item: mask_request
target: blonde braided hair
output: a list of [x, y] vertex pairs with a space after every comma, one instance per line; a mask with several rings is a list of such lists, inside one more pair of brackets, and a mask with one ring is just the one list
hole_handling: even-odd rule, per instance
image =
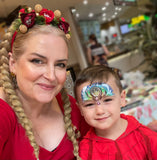
[[72, 125], [71, 116], [71, 109], [70, 104], [71, 106], [69, 99], [69, 97], [65, 88], [64, 88], [61, 90], [62, 100], [64, 103], [64, 115], [65, 127], [69, 138], [72, 142], [73, 143], [74, 151], [73, 150], [74, 156], [78, 159], [76, 160], [81, 160], [81, 157], [80, 159], [78, 151], [79, 149], [77, 139], [78, 136], [76, 135]]
[[8, 54], [11, 50], [11, 42], [12, 36], [14, 32], [14, 29], [13, 29], [16, 22], [13, 22], [11, 26], [5, 35], [0, 47], [0, 66], [1, 64], [0, 71], [0, 75], [1, 79], [0, 82], [0, 86], [4, 88], [3, 89], [7, 97], [7, 100], [10, 105], [13, 109], [14, 110], [19, 122], [25, 130], [31, 145], [34, 149], [34, 153], [36, 157], [37, 158], [38, 158], [39, 152], [39, 147], [36, 142], [35, 139], [30, 121], [29, 120], [24, 112], [23, 107], [22, 109], [22, 104], [19, 99], [15, 91], [14, 85], [11, 79], [11, 77], [9, 69], [9, 59]]

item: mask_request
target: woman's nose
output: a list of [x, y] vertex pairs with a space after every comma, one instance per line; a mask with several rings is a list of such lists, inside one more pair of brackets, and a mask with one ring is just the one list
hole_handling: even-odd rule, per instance
[[55, 69], [52, 67], [47, 67], [46, 71], [45, 72], [44, 77], [50, 81], [54, 81], [56, 78]]

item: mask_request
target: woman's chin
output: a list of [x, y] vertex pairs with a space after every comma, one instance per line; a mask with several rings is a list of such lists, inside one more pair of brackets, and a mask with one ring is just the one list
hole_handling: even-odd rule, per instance
[[40, 96], [36, 97], [36, 101], [37, 101], [41, 103], [48, 103], [52, 101], [54, 97], [55, 96], [50, 95], [52, 96], [45, 95], [47, 96], [44, 95], [42, 96]]

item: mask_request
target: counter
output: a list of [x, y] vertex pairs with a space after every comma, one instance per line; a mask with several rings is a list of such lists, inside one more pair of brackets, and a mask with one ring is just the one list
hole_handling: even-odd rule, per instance
[[122, 73], [131, 71], [132, 69], [136, 67], [142, 62], [143, 62], [144, 58], [144, 55], [138, 51], [138, 49], [132, 51], [130, 51], [126, 53], [120, 54], [117, 56], [112, 57], [114, 58], [109, 58], [108, 61], [109, 66], [112, 67], [120, 69]]

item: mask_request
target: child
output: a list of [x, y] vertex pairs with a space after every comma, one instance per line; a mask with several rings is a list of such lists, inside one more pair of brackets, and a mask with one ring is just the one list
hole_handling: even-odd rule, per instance
[[89, 67], [83, 70], [80, 74], [76, 80], [74, 89], [79, 108], [86, 121], [91, 127], [91, 128], [83, 139], [80, 143], [80, 155], [83, 160], [115, 160], [113, 159], [119, 160], [123, 159], [127, 160], [131, 160], [157, 159], [157, 151], [156, 153], [157, 145], [157, 133], [151, 130], [145, 126], [139, 123], [134, 117], [125, 115], [120, 113], [122, 107], [126, 105], [125, 95], [126, 95], [125, 91], [122, 88], [118, 74], [111, 68], [107, 67], [103, 65], [97, 65], [95, 66]]

